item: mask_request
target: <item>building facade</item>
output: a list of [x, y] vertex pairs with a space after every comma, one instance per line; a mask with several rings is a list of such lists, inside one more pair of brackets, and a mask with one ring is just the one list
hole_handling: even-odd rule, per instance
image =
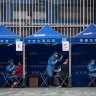
[[44, 25], [48, 24], [53, 28], [60, 33], [65, 34], [63, 35], [69, 36], [71, 37], [75, 35], [81, 31], [85, 28], [92, 23], [95, 24], [96, 24], [96, 0], [0, 0], [0, 25], [3, 24], [10, 29], [15, 33], [19, 35], [19, 36], [26, 37], [33, 34], [34, 33], [41, 29]]

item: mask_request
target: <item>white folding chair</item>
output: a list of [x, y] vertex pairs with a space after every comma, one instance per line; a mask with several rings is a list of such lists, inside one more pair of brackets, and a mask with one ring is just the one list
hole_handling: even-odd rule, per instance
[[40, 71], [40, 75], [41, 77], [43, 82], [41, 83], [40, 87], [44, 87], [45, 86], [43, 85], [48, 86], [48, 77], [45, 76], [46, 73], [44, 72], [45, 73], [41, 72]]
[[86, 71], [90, 79], [90, 81], [87, 86], [89, 87], [90, 86], [93, 84], [95, 86], [96, 86], [95, 79], [96, 81], [96, 77], [93, 77], [89, 75], [90, 71], [89, 73], [88, 67]]
[[24, 76], [17, 78], [16, 79], [17, 84], [14, 86], [17, 87], [19, 86], [17, 85], [22, 86], [22, 82], [21, 81], [23, 77]]
[[6, 84], [9, 86], [10, 86], [9, 81], [11, 79], [7, 78], [6, 77], [4, 72], [1, 72], [1, 74], [3, 77], [5, 81], [5, 83], [3, 85], [4, 88]]
[[89, 76], [90, 80], [91, 80], [88, 85], [88, 87], [92, 85], [92, 83], [95, 87], [96, 86], [95, 79], [96, 81], [96, 77], [93, 77]]
[[66, 82], [67, 76], [68, 78], [68, 72], [65, 77], [60, 77], [61, 82], [61, 86], [63, 86], [63, 84], [65, 84], [67, 88], [68, 86], [68, 84]]

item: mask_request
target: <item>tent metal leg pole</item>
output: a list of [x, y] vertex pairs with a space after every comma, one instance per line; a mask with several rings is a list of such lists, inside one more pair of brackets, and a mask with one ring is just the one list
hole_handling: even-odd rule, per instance
[[69, 44], [69, 70], [68, 83], [68, 87], [72, 87], [72, 81], [71, 68], [71, 44]]
[[25, 44], [23, 42], [23, 78], [22, 87], [26, 88], [25, 87], [25, 77], [26, 79], [25, 74]]

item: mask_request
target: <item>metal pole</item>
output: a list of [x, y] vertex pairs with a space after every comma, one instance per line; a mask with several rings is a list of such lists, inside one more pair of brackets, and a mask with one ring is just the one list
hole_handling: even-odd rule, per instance
[[94, 0], [93, 1], [93, 25], [94, 23]]
[[85, 27], [85, 0], [83, 0], [83, 31]]
[[71, 75], [71, 44], [69, 44], [69, 75]]
[[23, 82], [22, 86], [25, 87], [25, 43], [23, 43]]
[[[0, 26], [1, 24], [1, 10], [0, 12]], [[0, 11], [1, 9], [1, 0], [0, 2]], [[6, 5], [7, 5], [7, 4], [6, 3]], [[7, 16], [6, 15], [6, 17], [7, 17]], [[7, 19], [6, 18], [6, 20], [7, 20]]]
[[21, 36], [21, 1], [19, 0], [19, 36]]
[[71, 26], [72, 25], [71, 22], [72, 24], [71, 20], [72, 14], [71, 16], [72, 12], [71, 5], [71, 0], [70, 0], [70, 38], [72, 33], [71, 32], [72, 27]]
[[71, 42], [69, 45], [69, 70], [68, 83], [68, 87], [72, 87], [72, 81], [71, 68]]

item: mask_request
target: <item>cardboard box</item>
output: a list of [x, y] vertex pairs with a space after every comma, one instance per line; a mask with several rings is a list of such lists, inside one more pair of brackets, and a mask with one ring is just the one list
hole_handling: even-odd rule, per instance
[[38, 75], [30, 75], [29, 78], [29, 87], [38, 87]]

